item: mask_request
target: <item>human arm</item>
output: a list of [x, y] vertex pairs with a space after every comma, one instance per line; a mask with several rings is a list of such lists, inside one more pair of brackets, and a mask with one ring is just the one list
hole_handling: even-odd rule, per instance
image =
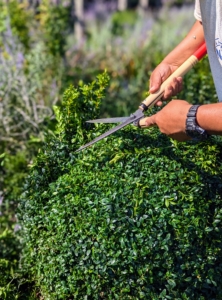
[[[147, 127], [154, 126], [158, 126], [161, 132], [179, 141], [185, 141], [191, 139], [187, 135], [185, 131], [187, 114], [189, 109], [192, 105], [186, 101], [182, 100], [172, 100], [164, 107], [157, 113], [145, 119], [145, 123]], [[206, 130], [208, 134], [213, 135], [222, 135], [222, 117], [221, 119], [222, 111], [222, 103], [215, 103], [209, 104], [201, 105], [198, 109], [196, 117], [197, 124], [202, 128]]]
[[[155, 69], [152, 73], [150, 79], [150, 93], [156, 92], [160, 87], [163, 82], [189, 57], [204, 43], [204, 34], [202, 24], [200, 21], [196, 21], [195, 23], [187, 35], [164, 59]], [[174, 78], [170, 85], [166, 88], [164, 94], [162, 98], [164, 100], [169, 98], [175, 95], [181, 91], [182, 87], [182, 77], [178, 77]], [[163, 103], [159, 100], [158, 104], [160, 105]]]

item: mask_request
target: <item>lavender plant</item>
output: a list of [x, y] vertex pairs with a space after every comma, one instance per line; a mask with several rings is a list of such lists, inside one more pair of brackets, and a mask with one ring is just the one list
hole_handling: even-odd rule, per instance
[[25, 141], [32, 135], [40, 137], [42, 126], [47, 120], [50, 121], [53, 117], [53, 113], [52, 106], [59, 101], [59, 94], [61, 87], [62, 76], [63, 68], [60, 62], [56, 61], [53, 56], [48, 54], [43, 43], [39, 43], [25, 56], [21, 46], [15, 40], [13, 36], [10, 37], [11, 46], [8, 41], [4, 51], [0, 52], [0, 95], [1, 99], [0, 106], [0, 141], [14, 143], [21, 140]]

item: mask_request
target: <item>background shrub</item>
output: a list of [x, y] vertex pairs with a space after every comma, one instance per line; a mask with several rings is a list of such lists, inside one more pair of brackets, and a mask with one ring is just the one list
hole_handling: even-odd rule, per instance
[[[106, 69], [110, 77], [110, 84], [106, 99], [102, 102], [101, 111], [101, 116], [126, 116], [136, 109], [140, 101], [145, 98], [149, 83], [149, 78], [152, 71], [160, 62], [169, 51], [186, 35], [188, 30], [192, 25], [194, 21], [193, 14], [193, 8], [188, 8], [185, 10], [169, 10], [166, 8], [159, 12], [157, 20], [151, 12], [146, 15], [141, 16], [136, 12], [120, 12], [110, 16], [105, 21], [86, 24], [88, 36], [85, 44], [79, 49], [73, 46], [73, 39], [69, 37], [67, 43], [69, 50], [67, 51], [68, 71], [73, 83], [77, 85], [80, 78], [85, 83], [93, 81], [95, 76], [102, 72]], [[193, 85], [188, 83], [184, 90], [188, 88], [192, 91]], [[121, 30], [114, 34], [113, 29], [115, 26]], [[209, 68], [207, 60], [206, 67]], [[212, 83], [210, 88], [214, 88]], [[207, 97], [202, 100], [209, 99]], [[190, 78], [192, 77], [190, 72]]]
[[209, 299], [220, 299], [222, 295], [221, 275], [222, 267], [221, 263], [222, 259], [221, 245], [222, 233], [220, 224], [222, 219], [221, 148], [221, 138], [212, 138], [202, 144], [178, 143], [164, 136], [155, 128], [143, 130], [129, 126], [95, 145], [79, 153], [74, 152], [78, 147], [108, 129], [108, 125], [86, 126], [84, 120], [97, 116], [100, 101], [107, 85], [107, 75], [103, 74], [91, 84], [68, 89], [64, 95], [64, 102], [57, 111], [58, 126], [56, 135], [49, 138], [47, 143], [38, 156], [28, 178], [20, 210], [20, 219], [24, 232], [25, 261], [44, 299]]

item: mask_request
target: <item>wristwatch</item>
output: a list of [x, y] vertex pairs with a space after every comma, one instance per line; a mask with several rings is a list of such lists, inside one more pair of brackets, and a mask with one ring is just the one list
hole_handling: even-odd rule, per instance
[[188, 112], [186, 122], [186, 127], [185, 131], [188, 136], [192, 138], [192, 140], [198, 141], [202, 141], [208, 138], [209, 136], [205, 130], [199, 126], [196, 120], [196, 117], [197, 111], [200, 105], [194, 105], [192, 106], [191, 106]]

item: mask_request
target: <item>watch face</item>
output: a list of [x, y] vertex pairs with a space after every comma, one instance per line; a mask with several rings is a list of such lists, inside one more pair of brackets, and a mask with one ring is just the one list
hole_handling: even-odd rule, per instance
[[192, 138], [200, 138], [201, 136], [201, 134], [195, 130], [190, 131], [192, 130], [188, 130], [186, 131], [187, 135], [188, 135]]

